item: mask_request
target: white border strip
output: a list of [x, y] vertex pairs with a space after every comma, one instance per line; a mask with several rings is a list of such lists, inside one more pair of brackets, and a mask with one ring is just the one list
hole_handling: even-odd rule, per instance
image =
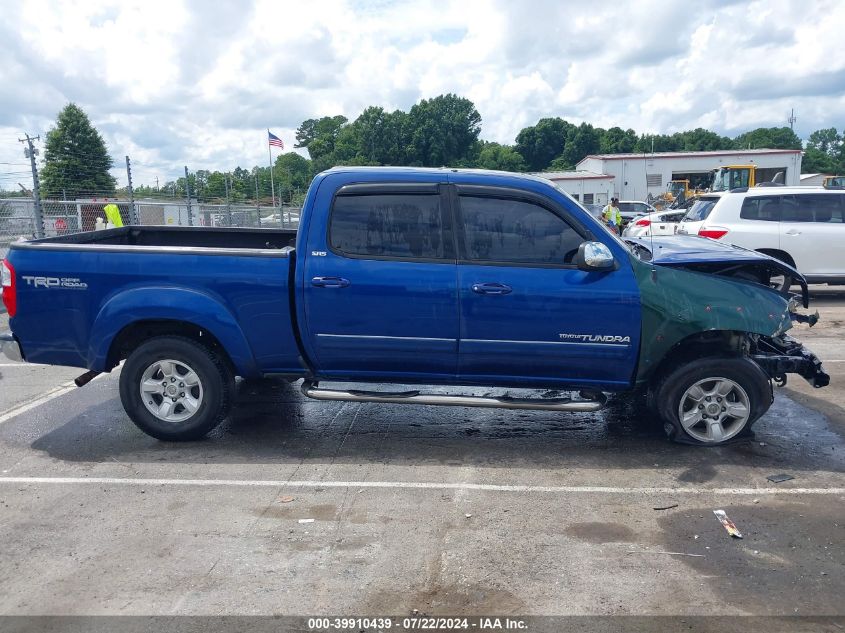
[[845, 487], [821, 488], [710, 488], [571, 486], [542, 486], [470, 483], [379, 481], [329, 481], [307, 480], [298, 481], [266, 480], [188, 479], [128, 478], [94, 477], [0, 477], [0, 484], [67, 485], [95, 484], [99, 485], [151, 486], [281, 488], [427, 489], [432, 490], [466, 490], [506, 492], [617, 494], [629, 494], [693, 495], [700, 494], [725, 495], [845, 495]]

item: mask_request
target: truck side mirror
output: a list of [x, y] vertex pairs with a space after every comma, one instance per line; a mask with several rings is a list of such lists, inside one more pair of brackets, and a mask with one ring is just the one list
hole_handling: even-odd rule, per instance
[[607, 271], [616, 269], [616, 262], [610, 249], [604, 243], [593, 241], [587, 241], [580, 245], [576, 256], [574, 262], [579, 270], [588, 272]]

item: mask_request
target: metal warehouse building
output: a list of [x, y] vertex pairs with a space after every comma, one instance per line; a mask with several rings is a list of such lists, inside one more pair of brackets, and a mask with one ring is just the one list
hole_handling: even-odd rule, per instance
[[[565, 172], [571, 174], [588, 173], [592, 176], [582, 178], [584, 183], [591, 177], [613, 178], [602, 182], [611, 183], [613, 192], [622, 200], [646, 200], [650, 194], [655, 197], [665, 191], [667, 183], [672, 180], [689, 179], [692, 185], [704, 187], [709, 186], [709, 173], [716, 168], [729, 165], [750, 164], [757, 165], [757, 182], [769, 181], [779, 172], [784, 172], [786, 185], [800, 185], [802, 150], [756, 149], [750, 150], [690, 152], [673, 152], [646, 154], [604, 154], [587, 156], [577, 164], [578, 172]], [[553, 173], [540, 174], [554, 181], [563, 189], [572, 194], [575, 183], [561, 184], [567, 180], [557, 181], [551, 177]]]
[[532, 174], [548, 179], [560, 189], [568, 193], [574, 198], [586, 205], [606, 205], [612, 196], [614, 189], [614, 176], [584, 171], [563, 171], [561, 172], [543, 172]]

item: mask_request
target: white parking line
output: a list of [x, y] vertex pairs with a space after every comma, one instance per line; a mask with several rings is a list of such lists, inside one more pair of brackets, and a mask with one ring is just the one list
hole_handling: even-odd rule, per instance
[[598, 486], [546, 486], [470, 483], [381, 481], [311, 481], [195, 479], [118, 478], [104, 477], [0, 477], [0, 484], [72, 485], [177, 486], [184, 487], [311, 488], [404, 489], [454, 490], [470, 490], [500, 492], [574, 493], [636, 495], [670, 494], [692, 495], [701, 494], [751, 496], [768, 495], [845, 495], [845, 487], [819, 488], [703, 488], [681, 487], [620, 487]]
[[50, 365], [39, 364], [35, 363], [17, 362], [13, 362], [9, 363], [0, 363], [0, 368], [14, 368], [37, 367], [50, 367]]
[[1, 424], [21, 414], [31, 410], [77, 388], [74, 382], [70, 381], [55, 388], [38, 397], [19, 404], [1, 413], [0, 414], [0, 424]]

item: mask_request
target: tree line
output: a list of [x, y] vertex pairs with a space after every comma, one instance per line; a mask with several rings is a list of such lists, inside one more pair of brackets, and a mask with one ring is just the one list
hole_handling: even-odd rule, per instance
[[[447, 94], [419, 101], [407, 111], [389, 111], [375, 105], [367, 108], [351, 122], [342, 114], [305, 120], [297, 129], [295, 147], [307, 150], [308, 159], [294, 152], [279, 155], [274, 162], [275, 191], [278, 201], [300, 203], [314, 174], [337, 165], [383, 165], [472, 167], [520, 172], [574, 169], [578, 162], [589, 154], [724, 150], [765, 148], [805, 150], [801, 172], [845, 174], [845, 137], [834, 128], [815, 130], [804, 143], [789, 127], [758, 128], [731, 138], [703, 128], [669, 134], [639, 134], [632, 129], [597, 127], [585, 122], [577, 125], [559, 117], [541, 118], [536, 124], [521, 129], [512, 145], [480, 140], [482, 118], [471, 100], [452, 94]], [[80, 108], [70, 103], [59, 113], [55, 126], [47, 133], [41, 178], [44, 197], [55, 198], [118, 193], [109, 170], [114, 166], [103, 139]], [[271, 191], [269, 167], [255, 166], [248, 170], [239, 166], [228, 172], [200, 170], [190, 173], [187, 182], [193, 196], [202, 201], [269, 199]], [[186, 182], [184, 176], [156, 188], [145, 185], [135, 187], [136, 196], [184, 195]]]

